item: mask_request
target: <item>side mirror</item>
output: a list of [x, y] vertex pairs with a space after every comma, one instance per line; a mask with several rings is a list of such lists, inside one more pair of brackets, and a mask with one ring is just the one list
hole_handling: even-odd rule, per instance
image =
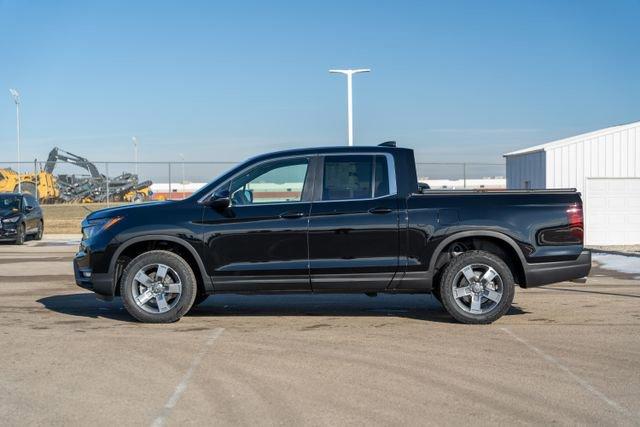
[[207, 199], [204, 202], [205, 205], [218, 210], [223, 210], [230, 206], [230, 194], [228, 190], [220, 190], [212, 195]]
[[34, 209], [34, 207], [30, 206], [25, 206], [25, 212], [27, 212], [28, 213], [33, 211]]

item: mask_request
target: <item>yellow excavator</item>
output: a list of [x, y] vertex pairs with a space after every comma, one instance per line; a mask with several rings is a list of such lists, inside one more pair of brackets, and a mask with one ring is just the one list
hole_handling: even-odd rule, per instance
[[53, 174], [43, 171], [36, 173], [19, 173], [9, 168], [0, 169], [0, 192], [18, 192], [20, 186], [23, 193], [28, 193], [38, 197], [39, 200], [44, 203], [55, 201], [59, 197], [60, 193], [57, 185], [57, 181]]
[[[43, 168], [36, 173], [19, 173], [9, 168], [0, 169], [0, 192], [19, 192], [19, 180], [22, 192], [36, 195], [41, 203], [51, 203], [55, 202], [70, 203], [89, 203], [110, 201], [121, 202], [138, 202], [150, 200], [152, 195], [151, 187], [152, 181], [139, 181], [138, 175], [124, 172], [119, 176], [111, 178], [100, 173], [95, 165], [87, 159], [55, 147], [51, 151]], [[89, 172], [91, 175], [71, 175], [61, 174], [54, 176], [53, 172], [58, 162], [74, 165]]]

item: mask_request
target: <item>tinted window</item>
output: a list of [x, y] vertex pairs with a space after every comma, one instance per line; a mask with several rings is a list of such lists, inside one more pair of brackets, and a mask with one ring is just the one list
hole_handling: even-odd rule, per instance
[[308, 167], [308, 160], [303, 158], [278, 161], [258, 166], [237, 177], [231, 181], [229, 189], [231, 196], [231, 204], [237, 206], [271, 203], [297, 202], [302, 200], [303, 191]]
[[29, 195], [25, 195], [26, 202], [27, 206], [36, 207], [38, 206], [38, 204], [36, 200], [33, 196]]
[[0, 195], [0, 210], [19, 209], [21, 208], [21, 203], [20, 196], [12, 195]]
[[351, 156], [326, 156], [324, 163], [323, 186], [323, 200], [336, 200], [363, 199], [372, 198], [373, 156], [349, 155]]
[[389, 181], [387, 161], [384, 156], [354, 155], [347, 156], [326, 156], [324, 163], [323, 186], [323, 200], [337, 200], [364, 199], [383, 196], [389, 194]]

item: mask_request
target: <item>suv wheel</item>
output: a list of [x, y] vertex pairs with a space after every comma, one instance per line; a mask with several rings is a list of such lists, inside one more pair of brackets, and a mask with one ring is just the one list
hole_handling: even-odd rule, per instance
[[484, 324], [491, 323], [499, 318], [507, 312], [511, 306], [514, 296], [514, 281], [513, 276], [509, 268], [503, 260], [497, 256], [483, 251], [470, 251], [457, 256], [446, 268], [442, 276], [440, 291], [443, 305], [449, 313], [460, 322], [470, 324]]
[[18, 226], [16, 239], [14, 243], [17, 245], [23, 245], [25, 241], [26, 235], [26, 229], [25, 224], [21, 224]]
[[35, 240], [42, 240], [44, 231], [44, 225], [42, 221], [41, 220], [38, 224], [37, 231], [34, 237]]
[[124, 270], [121, 281], [121, 294], [126, 310], [139, 321], [150, 323], [168, 323], [178, 321], [191, 307], [197, 294], [197, 282], [192, 269], [184, 259], [174, 253], [167, 251], [155, 250], [140, 255], [132, 260]]

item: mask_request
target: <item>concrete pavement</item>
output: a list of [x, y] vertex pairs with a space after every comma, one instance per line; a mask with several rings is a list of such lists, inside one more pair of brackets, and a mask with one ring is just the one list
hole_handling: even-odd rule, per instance
[[27, 243], [23, 248], [0, 244], [0, 419], [4, 425], [52, 424], [57, 425], [169, 425], [194, 424], [245, 425], [325, 425], [348, 424], [460, 425], [497, 423], [638, 425], [640, 418], [640, 283], [630, 277], [595, 268], [588, 284], [563, 283], [538, 289], [517, 291], [512, 312], [491, 326], [467, 326], [453, 323], [441, 306], [429, 295], [391, 295], [372, 298], [362, 295], [214, 296], [179, 322], [168, 325], [146, 325], [135, 322], [123, 309], [119, 300], [104, 302], [74, 285], [70, 261], [77, 245], [70, 238]]

